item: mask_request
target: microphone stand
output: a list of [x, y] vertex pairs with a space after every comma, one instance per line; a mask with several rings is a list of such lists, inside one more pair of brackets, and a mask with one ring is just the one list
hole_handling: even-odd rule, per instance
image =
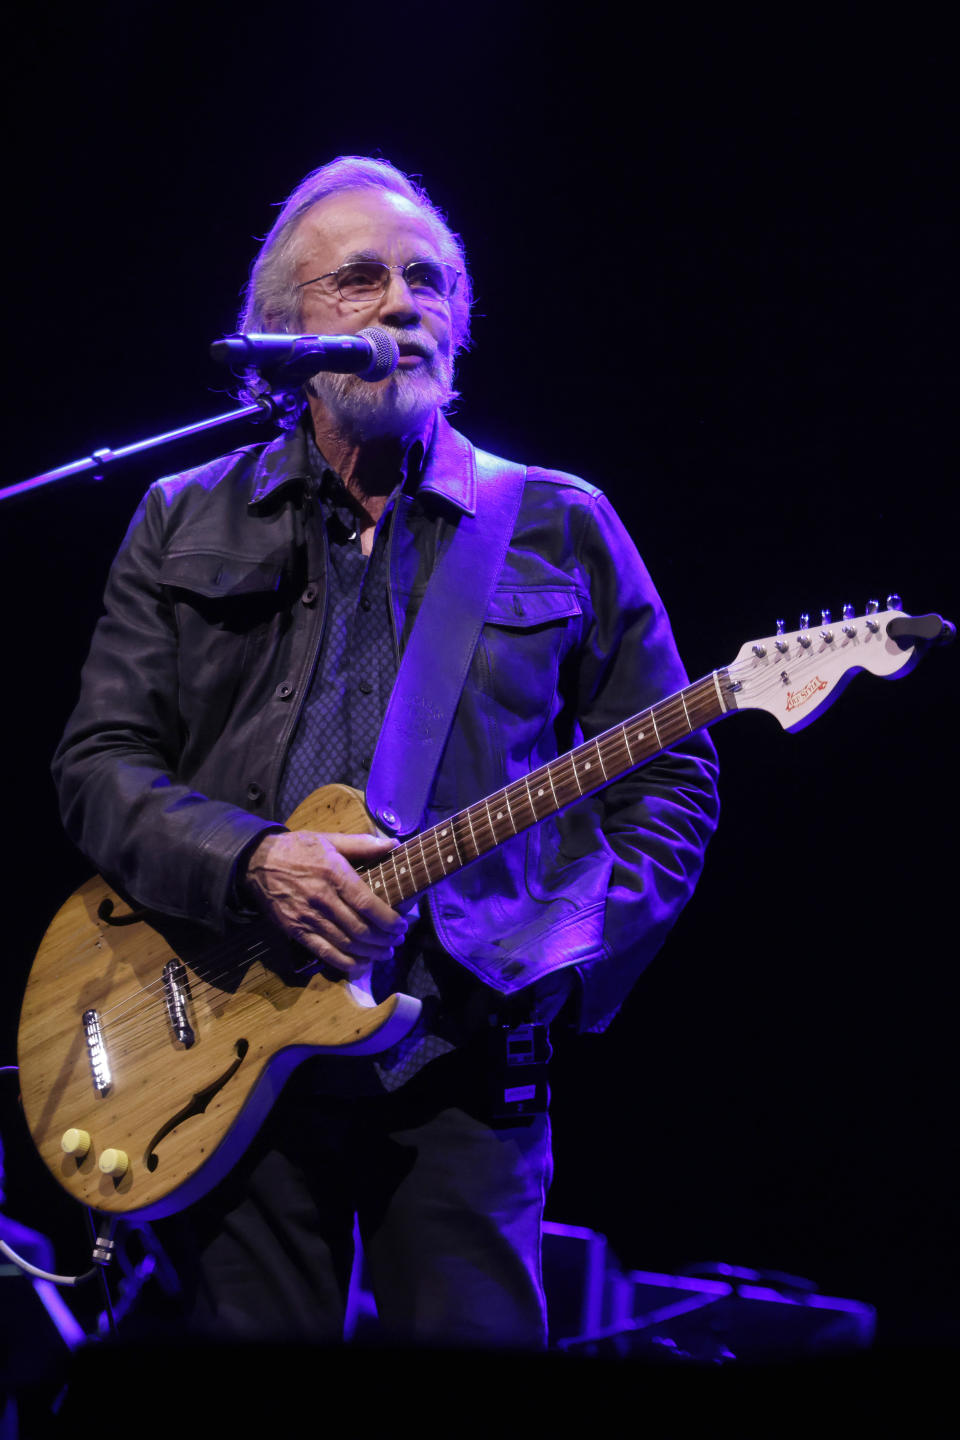
[[[51, 483], [90, 471], [101, 472], [106, 464], [126, 459], [143, 451], [197, 435], [226, 423], [246, 418], [262, 421], [279, 420], [288, 409], [291, 398], [289, 394], [278, 396], [261, 396], [255, 402], [232, 411], [139, 441], [115, 450], [105, 447], [96, 450], [89, 456], [35, 476], [4, 489], [0, 489], [0, 502]], [[94, 478], [101, 479], [103, 474], [97, 473]]]

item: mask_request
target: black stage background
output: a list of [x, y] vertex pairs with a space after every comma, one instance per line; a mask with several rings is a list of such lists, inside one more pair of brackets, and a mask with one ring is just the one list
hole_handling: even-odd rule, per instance
[[[234, 327], [239, 288], [275, 205], [308, 170], [340, 153], [380, 153], [422, 177], [467, 243], [476, 281], [475, 350], [462, 362], [458, 423], [478, 442], [516, 457], [579, 472], [606, 489], [624, 516], [665, 598], [691, 675], [718, 667], [782, 618], [900, 591], [906, 610], [957, 615], [955, 463], [956, 307], [956, 79], [948, 39], [914, 10], [884, 21], [722, 20], [685, 7], [671, 23], [602, 3], [565, 22], [552, 7], [510, 4], [318, 7], [260, 13], [144, 2], [35, 13], [6, 49], [7, 416], [2, 484], [227, 408], [208, 343]], [[549, 1215], [606, 1232], [624, 1264], [667, 1271], [708, 1259], [788, 1271], [879, 1306], [880, 1336], [895, 1345], [957, 1340], [954, 864], [956, 649], [938, 651], [901, 684], [862, 677], [813, 729], [787, 737], [770, 718], [747, 714], [718, 730], [724, 814], [696, 899], [608, 1035], [563, 1048], [554, 1079], [557, 1168]], [[71, 704], [109, 560], [149, 479], [259, 436], [237, 429], [133, 463], [103, 481], [43, 490], [0, 510], [5, 629], [4, 1063], [14, 1059], [16, 1011], [30, 958], [52, 911], [89, 870], [60, 835], [47, 764]], [[0, 1122], [7, 1143], [11, 1214], [54, 1235], [61, 1269], [86, 1266], [82, 1219], [32, 1158], [7, 1076]]]

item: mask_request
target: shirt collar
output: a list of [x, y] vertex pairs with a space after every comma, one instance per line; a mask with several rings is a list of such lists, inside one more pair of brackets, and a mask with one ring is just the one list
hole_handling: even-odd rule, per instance
[[[473, 448], [469, 441], [452, 428], [444, 416], [438, 412], [425, 460], [422, 466], [418, 491], [438, 496], [462, 512], [472, 515], [476, 513], [477, 474]], [[250, 503], [259, 504], [283, 486], [294, 482], [309, 483], [314, 474], [309, 451], [305, 422], [301, 421], [296, 427], [283, 433], [265, 446], [257, 461], [254, 472], [254, 487]]]

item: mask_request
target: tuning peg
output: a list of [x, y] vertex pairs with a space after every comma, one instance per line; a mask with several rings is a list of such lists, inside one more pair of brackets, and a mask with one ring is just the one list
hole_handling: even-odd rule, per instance
[[781, 619], [776, 620], [777, 638], [775, 641], [775, 646], [780, 653], [785, 653], [788, 649], [788, 644], [783, 639], [779, 638], [783, 636], [785, 628], [785, 621]]
[[830, 609], [821, 609], [821, 622], [824, 628], [821, 631], [821, 636], [827, 644], [833, 643], [833, 635], [829, 627], [832, 621], [832, 614]]
[[843, 607], [843, 618], [848, 621], [853, 619], [855, 615], [855, 607], [850, 603], [845, 603]]
[[869, 614], [873, 614], [879, 611], [879, 601], [872, 599], [867, 601], [866, 612]]
[[902, 598], [895, 592], [887, 596], [886, 601], [886, 609], [901, 611], [902, 607]]
[[810, 621], [809, 613], [805, 612], [800, 615], [800, 633], [798, 637], [800, 645], [807, 649], [811, 643], [809, 637], [806, 633], [809, 629]]
[[854, 619], [855, 613], [854, 606], [848, 602], [843, 605], [843, 617], [844, 623], [842, 627], [843, 633], [852, 639], [856, 633], [856, 628], [850, 622]]

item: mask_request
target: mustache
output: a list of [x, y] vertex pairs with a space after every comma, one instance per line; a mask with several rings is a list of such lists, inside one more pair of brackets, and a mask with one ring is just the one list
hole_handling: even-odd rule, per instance
[[415, 354], [430, 362], [436, 358], [439, 348], [435, 340], [424, 330], [417, 328], [400, 328], [389, 325], [379, 325], [377, 329], [382, 329], [396, 341], [401, 354]]

